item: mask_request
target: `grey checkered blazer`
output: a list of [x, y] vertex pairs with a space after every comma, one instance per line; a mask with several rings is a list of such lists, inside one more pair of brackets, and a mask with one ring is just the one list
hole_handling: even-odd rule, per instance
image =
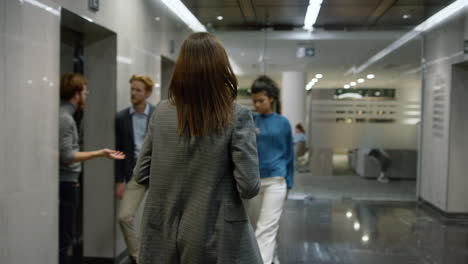
[[202, 137], [179, 136], [177, 132], [177, 115], [175, 107], [163, 100], [158, 106], [150, 121], [147, 135], [134, 171], [134, 176], [137, 181], [149, 172], [149, 191], [144, 210], [140, 257], [139, 264], [174, 263], [208, 264], [213, 263], [227, 264], [234, 263], [251, 264], [262, 263], [260, 254], [253, 230], [248, 220], [241, 198], [251, 198], [257, 195], [260, 185], [255, 129], [250, 110], [237, 104], [234, 108], [233, 123], [223, 131], [225, 132]]

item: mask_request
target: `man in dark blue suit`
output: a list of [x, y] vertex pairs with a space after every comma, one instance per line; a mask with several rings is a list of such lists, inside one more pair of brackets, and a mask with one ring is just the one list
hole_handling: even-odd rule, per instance
[[154, 83], [148, 76], [142, 75], [134, 75], [130, 78], [131, 92], [131, 100], [132, 106], [125, 109], [116, 114], [116, 148], [126, 154], [125, 160], [116, 161], [115, 176], [116, 174], [116, 192], [118, 199], [122, 200], [118, 218], [126, 242], [131, 263], [137, 263], [137, 259], [139, 251], [139, 246], [137, 234], [134, 222], [136, 212], [147, 190], [147, 186], [138, 184], [135, 181], [132, 177], [132, 171], [134, 167], [145, 137], [149, 120], [155, 109], [153, 105], [147, 103], [147, 99], [151, 96]]

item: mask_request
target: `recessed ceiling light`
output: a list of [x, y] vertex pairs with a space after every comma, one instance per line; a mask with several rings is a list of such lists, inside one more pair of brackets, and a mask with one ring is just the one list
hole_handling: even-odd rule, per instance
[[319, 79], [323, 77], [323, 75], [321, 74], [316, 74], [315, 77]]
[[406, 20], [411, 18], [412, 17], [411, 14], [405, 14], [402, 16], [404, 17], [402, 18]]
[[222, 20], [225, 18], [222, 16], [217, 16], [217, 20], [221, 21]]
[[156, 17], [154, 18], [156, 21], [160, 21], [162, 19], [160, 17]]
[[363, 236], [362, 237], [362, 241], [364, 242], [368, 242], [369, 240], [369, 236], [365, 235]]
[[350, 85], [352, 86], [356, 86], [357, 83], [355, 82], [351, 82]]
[[313, 82], [317, 82], [319, 80], [317, 78], [313, 78], [312, 80]]
[[359, 83], [364, 83], [365, 81], [365, 79], [361, 78], [356, 81]]
[[375, 75], [373, 74], [369, 74], [368, 76], [367, 74], [367, 79], [374, 79], [375, 77]]
[[351, 87], [349, 86], [351, 85], [348, 84], [344, 85], [345, 90], [346, 89], [349, 89]]
[[353, 216], [352, 212], [348, 211], [346, 214], [347, 219], [348, 218], [351, 218]]

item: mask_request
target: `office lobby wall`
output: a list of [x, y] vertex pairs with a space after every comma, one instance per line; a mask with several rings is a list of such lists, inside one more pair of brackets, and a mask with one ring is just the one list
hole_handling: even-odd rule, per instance
[[[117, 50], [116, 111], [130, 105], [128, 80], [132, 73], [148, 74], [158, 82], [160, 67], [160, 55], [174, 59], [182, 39], [189, 33], [188, 29], [157, 1], [127, 0], [102, 1], [99, 12], [91, 12], [87, 6], [88, 1], [66, 0], [0, 0], [0, 84], [0, 116], [3, 123], [0, 130], [0, 173], [2, 181], [0, 188], [0, 263], [58, 263], [58, 124], [60, 53], [60, 7], [87, 18], [117, 34]], [[120, 244], [114, 252], [114, 240], [89, 254], [99, 257], [113, 257], [123, 249], [123, 240], [119, 238]], [[113, 170], [106, 174], [99, 177], [113, 177]], [[159, 99], [155, 96], [151, 99], [155, 103]], [[96, 199], [101, 195], [114, 195], [113, 194], [96, 194]], [[160, 17], [159, 21], [154, 20], [156, 16]]]
[[[129, 79], [132, 74], [144, 74], [150, 76], [156, 83], [153, 94], [149, 101], [154, 104], [159, 103], [159, 96], [161, 80], [161, 55], [175, 60], [179, 46], [182, 41], [191, 31], [158, 1], [147, 1], [143, 0], [133, 1], [120, 0], [116, 1], [100, 1], [101, 5], [98, 12], [91, 11], [88, 7], [88, 1], [62, 0], [56, 0], [63, 8], [91, 20], [95, 23], [117, 33], [117, 49], [116, 112], [130, 105], [130, 98]], [[98, 245], [94, 242], [92, 244], [84, 243], [84, 256], [109, 258], [120, 254], [126, 247], [115, 216], [114, 220], [116, 237], [112, 237], [110, 232], [101, 232], [105, 237], [100, 237]], [[115, 197], [113, 195], [113, 189], [108, 189], [103, 193], [85, 192], [89, 201], [96, 199], [103, 195]], [[85, 216], [85, 221], [91, 223], [95, 217], [95, 221], [109, 221], [97, 216]], [[96, 230], [84, 229], [84, 236], [94, 236]], [[99, 177], [109, 178], [108, 183], [113, 177], [113, 171], [109, 170], [107, 174]], [[114, 205], [118, 210], [120, 202], [116, 200]], [[102, 226], [109, 223], [96, 223], [95, 227]], [[138, 224], [141, 217], [141, 211], [136, 220]], [[159, 17], [159, 22], [154, 18]]]
[[59, 73], [60, 20], [58, 4], [48, 1], [40, 2], [47, 4], [48, 10], [16, 0], [0, 1], [0, 118], [2, 122], [0, 133], [0, 263], [57, 263], [58, 253], [58, 118], [59, 93], [58, 87]]
[[[458, 157], [452, 155], [460, 155], [459, 146], [453, 143], [455, 139], [453, 132], [459, 129], [463, 129], [464, 124], [455, 122], [456, 115], [464, 114], [455, 112], [459, 99], [452, 102], [454, 85], [452, 76], [454, 65], [467, 60], [467, 56], [464, 52], [464, 42], [468, 37], [468, 28], [467, 11], [436, 28], [424, 35], [423, 74], [423, 110], [421, 136], [420, 177], [420, 197], [443, 211], [451, 213], [468, 213], [466, 202], [468, 198], [466, 190], [466, 174], [458, 175], [459, 168], [450, 166], [460, 166], [460, 164], [450, 160]], [[458, 96], [463, 94], [458, 92]]]

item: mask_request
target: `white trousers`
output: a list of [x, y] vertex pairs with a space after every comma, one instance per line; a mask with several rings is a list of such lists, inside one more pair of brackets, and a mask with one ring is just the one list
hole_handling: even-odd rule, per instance
[[[284, 177], [273, 177], [261, 179], [261, 186], [259, 194], [248, 202], [248, 206], [249, 210], [249, 214], [253, 223], [256, 223], [256, 229], [255, 233], [264, 264], [270, 264], [273, 262], [277, 245], [277, 235], [279, 227], [279, 221], [282, 214], [283, 208], [287, 193], [286, 181]], [[258, 220], [256, 220], [256, 215], [258, 215]]]

